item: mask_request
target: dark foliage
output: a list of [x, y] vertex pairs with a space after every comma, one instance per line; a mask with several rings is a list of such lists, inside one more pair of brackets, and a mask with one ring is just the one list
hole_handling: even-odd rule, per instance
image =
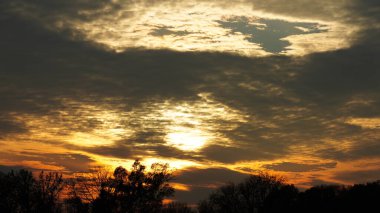
[[162, 208], [161, 213], [194, 213], [196, 212], [185, 203], [177, 202], [172, 202], [166, 205]]
[[31, 172], [25, 170], [21, 170], [17, 172], [12, 171], [5, 175], [0, 176], [0, 212], [9, 213], [17, 212], [28, 213], [36, 212], [41, 213], [47, 213], [60, 212], [59, 195], [63, 188], [63, 181], [62, 176], [57, 173], [47, 173], [41, 172], [38, 178], [34, 178]]
[[243, 182], [238, 184], [229, 183], [221, 187], [215, 192], [211, 194], [207, 200], [200, 202], [198, 209], [200, 213], [213, 212], [218, 212], [222, 213], [233, 212], [249, 213], [254, 212], [271, 212], [272, 209], [268, 209], [268, 206], [275, 204], [279, 206], [275, 208], [283, 208], [278, 205], [289, 205], [288, 203], [282, 202], [275, 198], [282, 198], [279, 192], [292, 191], [298, 191], [294, 186], [285, 185], [283, 179], [278, 177], [262, 173], [259, 175], [252, 175]]
[[324, 185], [311, 188], [300, 194], [298, 200], [298, 207], [297, 212], [305, 212], [305, 211], [313, 213], [322, 212], [380, 212], [380, 181], [375, 181], [375, 182], [364, 184], [356, 184], [352, 186], [344, 186]]
[[371, 212], [380, 212], [380, 181], [364, 184], [357, 184], [352, 186], [330, 185], [325, 185], [313, 187], [301, 193], [292, 185], [285, 184], [281, 178], [264, 174], [251, 176], [243, 182], [239, 184], [229, 183], [221, 187], [209, 196], [209, 198], [200, 202], [198, 208], [200, 213], [214, 212], [217, 213], [243, 213], [247, 212], [256, 213], [276, 213], [285, 212], [302, 213], [306, 212], [311, 213], [318, 213], [322, 212], [326, 213]]
[[[174, 189], [168, 184], [172, 178], [172, 174], [168, 169], [168, 165], [164, 164], [152, 164], [150, 171], [146, 171], [146, 167], [136, 160], [129, 171], [122, 167], [117, 167], [111, 176], [105, 169], [99, 168], [94, 169], [90, 177], [78, 178], [77, 182], [73, 183], [70, 190], [71, 198], [67, 201], [71, 206], [71, 210], [76, 209], [74, 212], [82, 212], [89, 208], [91, 212], [97, 213], [105, 212], [116, 213], [121, 212], [125, 213], [134, 212], [161, 212], [164, 198], [174, 195]], [[88, 202], [90, 207], [84, 207], [83, 201]]]
[[[130, 170], [120, 167], [116, 168], [112, 174], [103, 168], [96, 168], [85, 177], [63, 180], [62, 175], [55, 173], [46, 173], [42, 172], [35, 178], [30, 171], [22, 170], [16, 172], [12, 171], [6, 174], [0, 172], [0, 213], [58, 213], [62, 212], [71, 213], [103, 212], [116, 213], [142, 213], [146, 212], [159, 213], [191, 213], [195, 211], [184, 203], [174, 202], [163, 205], [163, 200], [173, 195], [174, 189], [169, 185], [172, 175], [167, 165], [159, 164], [153, 164], [149, 172], [139, 161], [135, 161]], [[203, 213], [276, 213], [285, 212], [302, 213], [306, 212], [310, 213], [371, 212], [380, 212], [380, 181], [349, 186], [337, 185], [323, 185], [313, 187], [303, 192], [299, 192], [295, 186], [287, 184], [279, 177], [262, 173], [258, 175], [252, 175], [242, 182], [237, 184], [233, 183], [226, 184], [211, 194], [208, 199], [201, 201], [198, 206], [198, 212]]]

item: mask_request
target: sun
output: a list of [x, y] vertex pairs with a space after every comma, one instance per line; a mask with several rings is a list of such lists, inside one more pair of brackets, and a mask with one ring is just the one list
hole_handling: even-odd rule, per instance
[[173, 146], [178, 149], [185, 151], [198, 151], [204, 147], [207, 143], [208, 139], [208, 136], [200, 130], [194, 129], [184, 128], [179, 127], [177, 132], [172, 132], [167, 134], [166, 139], [169, 146]]

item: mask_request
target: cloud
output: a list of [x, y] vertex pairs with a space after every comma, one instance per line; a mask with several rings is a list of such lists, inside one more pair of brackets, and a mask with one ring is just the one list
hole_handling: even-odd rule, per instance
[[222, 168], [215, 168], [201, 169], [191, 168], [177, 174], [175, 178], [175, 182], [183, 183], [189, 186], [190, 191], [176, 191], [175, 198], [177, 200], [185, 200], [190, 203], [196, 204], [201, 200], [206, 198], [211, 191], [215, 190], [215, 188], [224, 184], [228, 182], [239, 182], [248, 176], [245, 174]]
[[302, 172], [319, 171], [328, 169], [335, 168], [337, 163], [335, 162], [331, 163], [313, 164], [307, 164], [288, 162], [281, 162], [283, 163], [278, 163], [266, 165], [263, 167], [265, 168], [277, 171], [292, 172]]
[[19, 169], [23, 168], [35, 171], [44, 170], [48, 170], [53, 171], [57, 169], [61, 169], [60, 172], [69, 173], [82, 172], [86, 172], [91, 166], [95, 161], [91, 159], [86, 155], [71, 153], [37, 153], [30, 150], [25, 149], [19, 153], [15, 153], [1, 152], [1, 160], [4, 161], [4, 160], [9, 164], [4, 168], [11, 167], [9, 168]]
[[342, 180], [347, 181], [353, 183], [365, 183], [374, 181], [379, 180], [380, 174], [379, 170], [367, 170], [363, 171], [353, 171], [341, 172], [335, 175], [338, 180]]
[[338, 183], [333, 181], [328, 181], [320, 179], [317, 177], [311, 177], [309, 181], [302, 183], [299, 184], [302, 185], [309, 186], [304, 189], [306, 189], [310, 187], [311, 186], [329, 185], [342, 185]]
[[8, 136], [10, 134], [25, 133], [27, 130], [21, 122], [14, 121], [10, 118], [6, 118], [2, 117], [4, 118], [0, 118], [0, 138]]
[[[254, 10], [250, 2], [242, 1], [232, 4], [227, 1], [202, 0], [193, 2], [181, 1], [169, 1], [165, 0], [157, 1], [99, 1], [93, 4], [89, 1], [65, 2], [57, 1], [53, 3], [44, 1], [34, 2], [19, 0], [6, 4], [9, 11], [40, 23], [50, 30], [69, 33], [70, 37], [93, 42], [111, 50], [121, 52], [131, 48], [158, 49], [167, 49], [181, 51], [202, 51], [225, 52], [253, 56], [264, 56], [276, 53], [300, 55], [343, 48], [350, 45], [348, 41], [352, 36], [349, 31], [355, 28], [334, 22], [319, 23], [320, 20], [309, 21], [305, 22], [301, 19], [290, 18], [285, 16], [281, 17]], [[324, 42], [315, 45], [309, 41], [314, 38], [323, 38]], [[241, 17], [240, 21], [235, 21], [236, 17]], [[53, 12], [46, 16], [46, 11]], [[251, 20], [255, 20], [252, 26]]]
[[322, 0], [312, 0], [308, 1], [298, 0], [287, 1], [275, 0], [264, 1], [258, 0], [246, 0], [253, 4], [254, 9], [260, 10], [293, 17], [300, 17], [308, 19], [317, 19], [329, 21], [358, 22], [367, 22], [368, 20], [380, 18], [379, 17], [377, 12], [380, 6], [376, 0], [340, 0], [336, 1]]
[[267, 160], [274, 159], [277, 157], [283, 155], [282, 150], [274, 150], [277, 148], [269, 147], [267, 148], [260, 145], [262, 144], [257, 144], [257, 146], [252, 146], [248, 143], [247, 145], [243, 145], [240, 147], [227, 147], [214, 145], [206, 148], [202, 150], [202, 154], [203, 154], [205, 159], [212, 160], [219, 162], [228, 163], [233, 163], [241, 161], [263, 160]]

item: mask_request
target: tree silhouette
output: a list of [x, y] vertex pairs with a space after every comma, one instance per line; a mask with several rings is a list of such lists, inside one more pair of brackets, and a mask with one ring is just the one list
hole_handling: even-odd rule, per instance
[[275, 189], [269, 193], [267, 197], [265, 198], [262, 209], [262, 212], [267, 213], [288, 212], [295, 212], [297, 205], [298, 194], [299, 192], [297, 188], [293, 185], [289, 185], [285, 184], [286, 185], [281, 185], [280, 187]]
[[38, 179], [34, 178], [31, 172], [23, 169], [17, 172], [12, 171], [7, 174], [0, 177], [0, 212], [40, 212], [42, 213], [47, 212], [51, 213], [56, 212], [60, 212], [60, 207], [58, 201], [60, 192], [63, 188], [63, 181], [62, 176], [57, 173], [47, 173], [41, 172]]
[[285, 186], [283, 178], [275, 176], [270, 175], [265, 173], [261, 173], [258, 175], [253, 175], [249, 176], [246, 180], [239, 184], [229, 183], [221, 187], [215, 192], [210, 195], [208, 199], [200, 202], [198, 210], [202, 213], [205, 212], [216, 212], [220, 213], [229, 212], [263, 212], [265, 202], [268, 197], [273, 193], [279, 191], [282, 186]]
[[64, 212], [71, 213], [85, 213], [89, 212], [89, 205], [88, 203], [84, 203], [80, 197], [71, 197], [66, 199], [65, 198], [64, 205]]
[[375, 182], [364, 184], [356, 184], [352, 186], [324, 185], [313, 187], [307, 190], [299, 195], [298, 206], [298, 212], [303, 212], [307, 211], [312, 213], [315, 212], [362, 212], [380, 212], [380, 181], [375, 181]]
[[42, 170], [38, 178], [35, 182], [35, 191], [36, 207], [36, 211], [43, 213], [60, 212], [60, 208], [58, 204], [60, 193], [64, 189], [64, 184], [62, 174], [49, 172], [45, 174]]
[[0, 194], [0, 207], [2, 212], [32, 212], [34, 203], [33, 204], [34, 186], [34, 181], [35, 181], [31, 172], [25, 170], [21, 170], [17, 172], [12, 171], [5, 175], [1, 177], [0, 185], [1, 189]]
[[164, 198], [172, 196], [174, 193], [174, 188], [169, 185], [169, 182], [172, 178], [172, 174], [169, 170], [167, 164], [152, 164], [149, 172], [137, 159], [133, 164], [130, 171], [120, 166], [115, 169], [112, 175], [105, 169], [98, 168], [93, 171], [90, 178], [85, 178], [81, 177], [77, 182], [77, 187], [75, 186], [71, 187], [72, 201], [76, 200], [73, 198], [82, 197], [92, 205], [92, 212], [159, 212], [162, 207], [162, 202]]

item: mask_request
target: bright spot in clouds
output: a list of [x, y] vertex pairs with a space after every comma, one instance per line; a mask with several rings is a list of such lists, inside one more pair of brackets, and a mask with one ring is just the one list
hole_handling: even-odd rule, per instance
[[201, 148], [206, 144], [208, 137], [201, 134], [203, 133], [199, 130], [195, 130], [184, 128], [173, 128], [174, 131], [167, 134], [168, 145], [171, 145], [175, 147], [184, 151], [195, 151]]
[[380, 129], [380, 118], [351, 118], [346, 121], [346, 123], [353, 125], [359, 126], [363, 128], [374, 129]]

